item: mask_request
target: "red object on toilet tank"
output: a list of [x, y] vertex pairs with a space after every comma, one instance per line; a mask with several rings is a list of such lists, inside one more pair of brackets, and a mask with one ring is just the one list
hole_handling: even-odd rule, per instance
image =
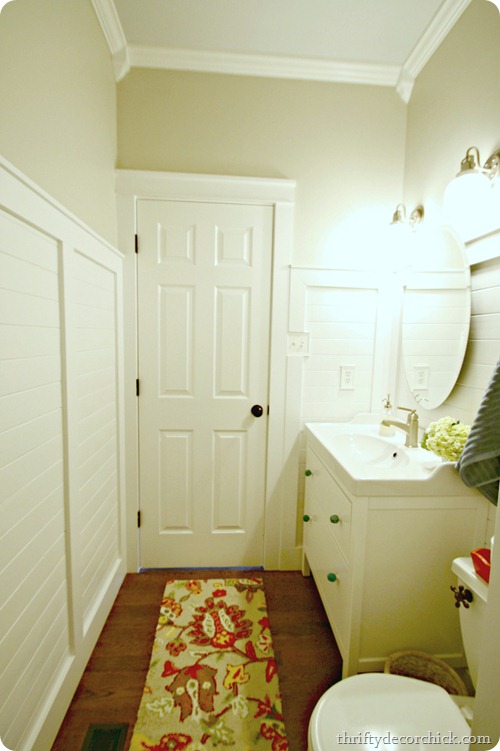
[[478, 576], [483, 579], [487, 583], [489, 583], [491, 564], [491, 550], [486, 548], [481, 548], [473, 551], [470, 554], [473, 562], [474, 568]]

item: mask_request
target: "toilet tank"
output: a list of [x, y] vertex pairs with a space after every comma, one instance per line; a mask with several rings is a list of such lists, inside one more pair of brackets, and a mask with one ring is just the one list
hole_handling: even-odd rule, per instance
[[477, 680], [480, 650], [481, 649], [488, 593], [488, 586], [475, 572], [471, 556], [453, 559], [452, 570], [458, 578], [458, 586], [462, 586], [471, 591], [473, 598], [468, 608], [461, 604], [459, 609], [460, 615], [460, 624], [465, 654], [472, 682], [475, 688]]

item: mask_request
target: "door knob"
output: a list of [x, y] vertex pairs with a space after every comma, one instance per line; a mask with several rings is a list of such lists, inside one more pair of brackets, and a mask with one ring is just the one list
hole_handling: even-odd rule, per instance
[[256, 404], [252, 406], [251, 411], [252, 415], [256, 417], [261, 417], [263, 413], [263, 408], [260, 404]]

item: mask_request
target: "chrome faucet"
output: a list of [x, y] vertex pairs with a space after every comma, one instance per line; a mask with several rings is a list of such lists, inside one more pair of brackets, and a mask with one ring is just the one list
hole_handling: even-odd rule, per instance
[[415, 409], [401, 407], [397, 408], [409, 412], [406, 422], [399, 420], [386, 418], [388, 419], [382, 419], [381, 424], [385, 426], [393, 426], [398, 428], [405, 432], [406, 434], [405, 446], [410, 447], [418, 447], [418, 434], [419, 420], [418, 415]]

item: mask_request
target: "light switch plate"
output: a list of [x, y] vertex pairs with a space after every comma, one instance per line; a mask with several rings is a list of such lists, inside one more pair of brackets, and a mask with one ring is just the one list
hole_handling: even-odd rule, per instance
[[309, 354], [309, 334], [306, 332], [289, 332], [288, 337], [288, 345], [287, 349], [288, 355], [294, 355], [303, 356]]

